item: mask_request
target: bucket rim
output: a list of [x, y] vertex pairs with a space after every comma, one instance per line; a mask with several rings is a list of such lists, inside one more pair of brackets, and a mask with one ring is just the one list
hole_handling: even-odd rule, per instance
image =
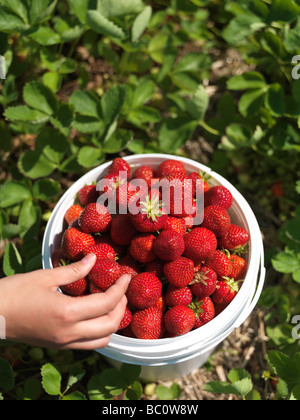
[[[218, 316], [208, 324], [181, 337], [166, 338], [157, 340], [140, 340], [113, 334], [107, 350], [122, 352], [138, 351], [142, 355], [151, 349], [159, 348], [160, 352], [174, 351], [174, 347], [179, 343], [185, 341], [185, 347], [195, 344], [195, 339], [199, 345], [209, 341], [212, 335], [211, 330], [216, 334], [221, 334], [236, 316], [231, 317], [232, 313], [240, 316], [247, 300], [249, 298], [248, 293], [252, 286], [251, 281], [258, 276], [259, 268], [264, 255], [263, 243], [259, 226], [255, 216], [249, 204], [239, 191], [228, 181], [224, 177], [217, 173], [207, 166], [188, 158], [165, 154], [140, 154], [125, 157], [124, 159], [133, 164], [140, 165], [145, 164], [145, 161], [157, 160], [153, 164], [157, 164], [169, 159], [178, 160], [186, 164], [192, 169], [200, 169], [210, 175], [214, 185], [223, 185], [229, 189], [232, 193], [237, 206], [242, 212], [248, 225], [250, 234], [249, 267], [243, 286], [233, 302]], [[88, 179], [98, 180], [104, 173], [111, 163], [111, 160], [88, 172], [72, 185], [63, 195], [57, 204], [49, 220], [44, 234], [42, 251], [43, 263], [43, 267], [46, 269], [52, 268], [51, 255], [50, 249], [51, 235], [54, 229], [57, 216], [61, 212], [65, 205], [75, 197], [81, 185], [84, 186]], [[220, 317], [222, 317], [226, 327], [220, 325]], [[199, 341], [199, 330], [205, 339]]]

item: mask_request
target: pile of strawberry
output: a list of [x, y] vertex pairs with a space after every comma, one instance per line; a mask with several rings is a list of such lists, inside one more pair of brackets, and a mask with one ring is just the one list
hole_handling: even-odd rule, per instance
[[[131, 199], [136, 198], [137, 190], [132, 184], [132, 179], [144, 179], [148, 186], [147, 191], [139, 191], [141, 211], [136, 215], [130, 213], [111, 215], [106, 206], [97, 203], [99, 196], [96, 185], [87, 185], [79, 191], [74, 205], [65, 213], [65, 220], [68, 226], [63, 235], [60, 249], [56, 250], [52, 256], [53, 266], [56, 267], [77, 261], [90, 253], [96, 254], [97, 262], [87, 278], [82, 279], [73, 284], [61, 287], [63, 293], [75, 297], [104, 292], [115, 283], [122, 274], [130, 274], [132, 278], [127, 291], [128, 305], [118, 332], [129, 337], [143, 339], [156, 339], [183, 335], [208, 323], [224, 310], [236, 296], [246, 275], [248, 266], [245, 258], [241, 257], [249, 240], [249, 234], [245, 229], [232, 223], [228, 210], [232, 207], [233, 197], [229, 190], [222, 186], [211, 186], [208, 180], [204, 180], [204, 220], [200, 226], [193, 226], [192, 220], [198, 202], [193, 198], [188, 206], [179, 214], [175, 212], [175, 199], [171, 192], [169, 213], [165, 213], [159, 189], [155, 189], [155, 182], [163, 179], [174, 180], [180, 185], [185, 185], [185, 180], [194, 180], [188, 184], [195, 188], [197, 180], [203, 178], [203, 174], [195, 173], [188, 174], [184, 166], [180, 161], [172, 160], [165, 161], [156, 169], [144, 165], [133, 170], [123, 158], [117, 158], [112, 163], [105, 178], [109, 181], [105, 193], [114, 194], [118, 205], [129, 205]], [[121, 171], [127, 173], [128, 180], [124, 181], [120, 176]]]

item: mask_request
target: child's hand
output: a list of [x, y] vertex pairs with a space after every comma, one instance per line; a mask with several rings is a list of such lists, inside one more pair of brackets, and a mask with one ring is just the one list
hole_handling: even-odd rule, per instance
[[82, 260], [71, 265], [50, 270], [40, 270], [32, 273], [22, 274], [0, 279], [0, 315], [5, 318], [7, 339], [28, 344], [51, 348], [91, 350], [107, 346], [112, 333], [116, 332], [124, 315], [127, 302], [125, 294], [131, 277], [125, 274], [109, 289], [104, 293], [96, 294], [75, 298], [64, 295], [57, 291], [58, 287], [74, 282], [88, 275], [96, 261], [95, 254], [90, 254]]

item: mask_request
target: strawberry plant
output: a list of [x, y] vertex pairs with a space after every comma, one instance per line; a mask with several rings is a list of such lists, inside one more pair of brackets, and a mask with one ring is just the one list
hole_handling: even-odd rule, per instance
[[[262, 398], [299, 399], [298, 361], [299, 347], [298, 331], [300, 267], [300, 211], [299, 132], [300, 110], [299, 54], [300, 0], [200, 0], [103, 0], [99, 1], [77, 0], [1, 0], [0, 5], [0, 54], [5, 60], [6, 79], [0, 80], [0, 237], [1, 277], [41, 269], [41, 247], [45, 226], [57, 201], [75, 180], [88, 171], [106, 161], [129, 154], [158, 152], [190, 157], [206, 164], [232, 182], [250, 203], [260, 223], [265, 241], [267, 281], [259, 306], [264, 312], [268, 340], [264, 363], [259, 372], [249, 363], [247, 372], [238, 366], [225, 367], [229, 382], [206, 385], [213, 399], [220, 393], [246, 399]], [[156, 263], [157, 253], [169, 251], [167, 233], [165, 242], [155, 252], [150, 226], [164, 222], [163, 230], [177, 232], [182, 237], [185, 227], [172, 215], [166, 216], [155, 196], [144, 199], [146, 226], [132, 247], [130, 257], [121, 255], [122, 247], [129, 245], [142, 221], [121, 218], [112, 222], [113, 244], [104, 236], [93, 241], [86, 232], [65, 262], [58, 254], [57, 265], [63, 264], [82, 253], [82, 240], [88, 239], [101, 255], [107, 255], [106, 263], [138, 275], [140, 270], [133, 257], [137, 258], [154, 276], [164, 275], [173, 288], [185, 288], [192, 282], [201, 302], [206, 299], [207, 277], [210, 270], [216, 270], [227, 278], [225, 294], [233, 296], [243, 272], [242, 250], [248, 239], [244, 232], [229, 224], [226, 206], [212, 188], [207, 196], [206, 226], [189, 232], [184, 254], [162, 266]], [[0, 391], [3, 399], [111, 399], [118, 395], [131, 399], [142, 398], [142, 387], [138, 381], [139, 368], [110, 369], [99, 355], [84, 352], [54, 351], [0, 341]], [[79, 194], [77, 206], [67, 216], [70, 223], [78, 218], [83, 209], [95, 201], [94, 186]], [[157, 398], [179, 398], [180, 393], [175, 385], [157, 389]], [[173, 162], [173, 170], [182, 184], [187, 179], [202, 179], [202, 174], [188, 174]], [[218, 206], [224, 217], [207, 243], [207, 231], [215, 223]], [[264, 392], [261, 376], [278, 381], [275, 390]], [[133, 176], [148, 181], [154, 174], [148, 166]], [[202, 256], [209, 259], [203, 270], [195, 271], [190, 268]], [[81, 223], [88, 232], [94, 229], [92, 217], [84, 214]], [[124, 182], [109, 173], [111, 193]], [[212, 279], [212, 289], [217, 300], [222, 291]], [[157, 176], [167, 178], [169, 169], [163, 165]], [[100, 229], [105, 230], [110, 222], [104, 215]], [[70, 242], [78, 240], [69, 234], [65, 241], [68, 251]], [[127, 184], [120, 189], [119, 201], [124, 204], [122, 192], [128, 188]], [[160, 327], [160, 317], [153, 327], [154, 335]], [[204, 240], [201, 248], [193, 246], [193, 241]], [[219, 239], [220, 229], [227, 231]], [[115, 263], [115, 253], [122, 257]], [[216, 252], [217, 242], [223, 245]], [[86, 286], [83, 279], [80, 290]]]

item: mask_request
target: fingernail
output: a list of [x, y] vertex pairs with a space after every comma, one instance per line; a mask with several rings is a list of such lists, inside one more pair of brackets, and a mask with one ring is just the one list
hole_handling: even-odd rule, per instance
[[81, 261], [85, 264], [89, 265], [96, 261], [96, 255], [92, 253], [84, 257]]

